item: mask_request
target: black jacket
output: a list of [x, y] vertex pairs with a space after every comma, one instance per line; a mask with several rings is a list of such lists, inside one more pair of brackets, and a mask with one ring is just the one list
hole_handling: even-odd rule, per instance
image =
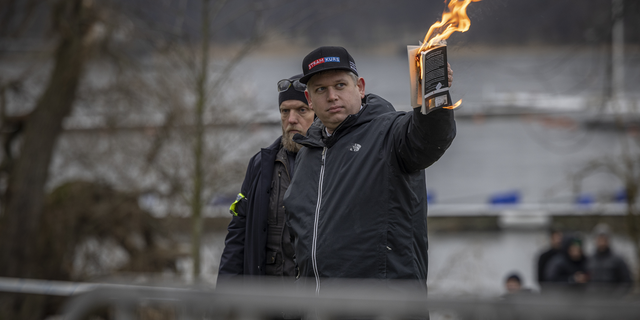
[[551, 248], [541, 254], [538, 260], [537, 269], [537, 279], [538, 283], [542, 283], [548, 281], [547, 277], [546, 277], [545, 273], [547, 266], [553, 257], [557, 254], [561, 252], [559, 249]]
[[363, 107], [358, 114], [348, 116], [328, 139], [323, 139], [324, 127], [318, 120], [311, 126], [306, 137], [297, 134], [293, 140], [305, 146], [296, 157], [296, 172], [284, 199], [291, 230], [295, 237], [296, 260], [302, 277], [315, 277], [316, 291], [322, 278], [426, 279], [428, 259], [426, 182], [424, 169], [439, 159], [451, 143], [455, 135], [455, 124], [452, 110], [437, 110], [426, 116], [418, 112], [396, 112], [391, 104], [378, 96], [370, 94], [363, 99]]
[[225, 246], [221, 259], [219, 271], [219, 278], [237, 275], [265, 275], [265, 261], [267, 237], [267, 220], [269, 208], [269, 195], [276, 156], [280, 148], [281, 138], [280, 136], [271, 146], [264, 148], [250, 159], [243, 184], [240, 192], [247, 197], [247, 202], [237, 208], [238, 215], [233, 217], [228, 227], [228, 233], [225, 240]]
[[598, 251], [587, 261], [587, 267], [590, 277], [590, 292], [610, 297], [622, 296], [627, 294], [633, 287], [633, 281], [631, 274], [627, 265], [624, 261], [621, 256], [613, 253], [609, 247], [603, 251]]
[[545, 276], [546, 281], [561, 283], [574, 283], [574, 276], [577, 272], [581, 272], [587, 274], [588, 272], [586, 265], [586, 258], [576, 261], [571, 260], [566, 254], [561, 253], [554, 256], [547, 265]]
[[622, 258], [611, 251], [608, 247], [605, 251], [597, 251], [588, 261], [587, 266], [590, 275], [590, 279], [592, 282], [611, 283], [632, 283], [632, 280], [630, 272], [626, 264]]
[[547, 282], [566, 283], [575, 283], [574, 277], [576, 273], [580, 272], [583, 273], [588, 274], [587, 265], [587, 259], [583, 254], [580, 260], [571, 260], [569, 253], [569, 248], [573, 243], [577, 241], [575, 237], [571, 236], [567, 236], [563, 240], [561, 251], [552, 257], [548, 263], [545, 270], [545, 278]]

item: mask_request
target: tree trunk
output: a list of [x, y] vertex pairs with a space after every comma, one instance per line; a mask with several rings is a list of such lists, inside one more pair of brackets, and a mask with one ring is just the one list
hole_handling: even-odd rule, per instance
[[195, 123], [195, 133], [193, 150], [194, 160], [193, 183], [193, 191], [191, 207], [192, 211], [192, 246], [193, 272], [193, 278], [195, 282], [199, 281], [201, 270], [201, 257], [200, 252], [201, 248], [202, 218], [201, 214], [203, 204], [202, 200], [203, 186], [203, 173], [204, 125], [203, 120], [204, 110], [207, 103], [208, 64], [209, 44], [209, 0], [202, 0], [202, 39], [201, 56], [202, 60], [196, 85], [197, 97], [194, 119]]
[[44, 188], [48, 177], [49, 166], [56, 141], [62, 130], [62, 121], [71, 111], [87, 54], [83, 40], [93, 20], [87, 20], [87, 9], [80, 0], [62, 0], [55, 5], [53, 21], [58, 21], [59, 42], [56, 49], [53, 64], [54, 66], [44, 91], [37, 101], [34, 109], [26, 123], [19, 155], [10, 173], [2, 222], [2, 231], [0, 237], [0, 275], [11, 277], [32, 277], [38, 264], [34, 252], [40, 218], [44, 202], [45, 192]]
[[[37, 101], [34, 109], [26, 121], [19, 154], [10, 171], [5, 197], [4, 210], [0, 227], [0, 276], [25, 278], [38, 276], [43, 273], [39, 269], [47, 267], [39, 263], [37, 253], [38, 233], [45, 196], [45, 185], [47, 181], [49, 167], [56, 141], [62, 130], [62, 121], [71, 112], [87, 55], [87, 47], [84, 39], [94, 20], [88, 7], [80, 0], [60, 0], [54, 4], [52, 17], [55, 31], [59, 37], [53, 60], [53, 68], [44, 91]], [[0, 319], [41, 319], [45, 311], [46, 300], [41, 296], [7, 295], [0, 296]]]

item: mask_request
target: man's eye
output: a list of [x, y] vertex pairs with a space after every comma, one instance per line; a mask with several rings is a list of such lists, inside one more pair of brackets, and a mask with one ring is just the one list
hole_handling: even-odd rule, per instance
[[307, 108], [300, 108], [299, 111], [301, 113], [303, 113], [307, 111]]
[[342, 89], [347, 85], [343, 83], [338, 83], [337, 85], [336, 83], [336, 88], [341, 89]]
[[317, 94], [318, 93], [321, 93], [325, 91], [327, 89], [324, 87], [319, 87], [315, 90]]
[[289, 111], [290, 110], [281, 110], [281, 114], [287, 114]]

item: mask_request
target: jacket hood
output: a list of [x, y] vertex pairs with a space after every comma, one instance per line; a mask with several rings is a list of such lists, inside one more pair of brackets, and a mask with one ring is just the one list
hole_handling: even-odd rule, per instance
[[293, 139], [295, 142], [307, 147], [330, 147], [344, 135], [352, 131], [358, 127], [373, 120], [379, 116], [387, 113], [396, 112], [395, 108], [386, 100], [374, 94], [367, 94], [362, 100], [362, 109], [356, 114], [348, 115], [345, 119], [336, 129], [331, 137], [324, 138], [323, 133], [326, 127], [318, 117], [307, 131], [307, 137], [300, 134], [296, 134]]

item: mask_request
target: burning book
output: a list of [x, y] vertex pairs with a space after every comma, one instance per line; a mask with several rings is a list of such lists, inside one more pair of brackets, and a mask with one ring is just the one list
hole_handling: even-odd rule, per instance
[[444, 107], [448, 107], [452, 105], [452, 100], [449, 91], [448, 77], [447, 50], [446, 44], [430, 48], [421, 52], [419, 46], [408, 46], [408, 51], [410, 68], [411, 86], [411, 97], [415, 97], [412, 101], [412, 108], [422, 106], [421, 113], [426, 114], [433, 110]]
[[470, 2], [476, 2], [481, 0], [452, 0], [447, 4], [448, 11], [443, 12], [442, 20], [433, 24], [426, 35], [421, 46], [407, 46], [410, 72], [411, 94], [411, 104], [413, 108], [420, 107], [423, 114], [427, 114], [432, 111], [441, 108], [453, 109], [461, 105], [461, 100], [453, 104], [449, 91], [448, 75], [447, 49], [445, 40], [455, 31], [464, 32], [470, 28], [470, 20], [466, 13], [466, 9]]

